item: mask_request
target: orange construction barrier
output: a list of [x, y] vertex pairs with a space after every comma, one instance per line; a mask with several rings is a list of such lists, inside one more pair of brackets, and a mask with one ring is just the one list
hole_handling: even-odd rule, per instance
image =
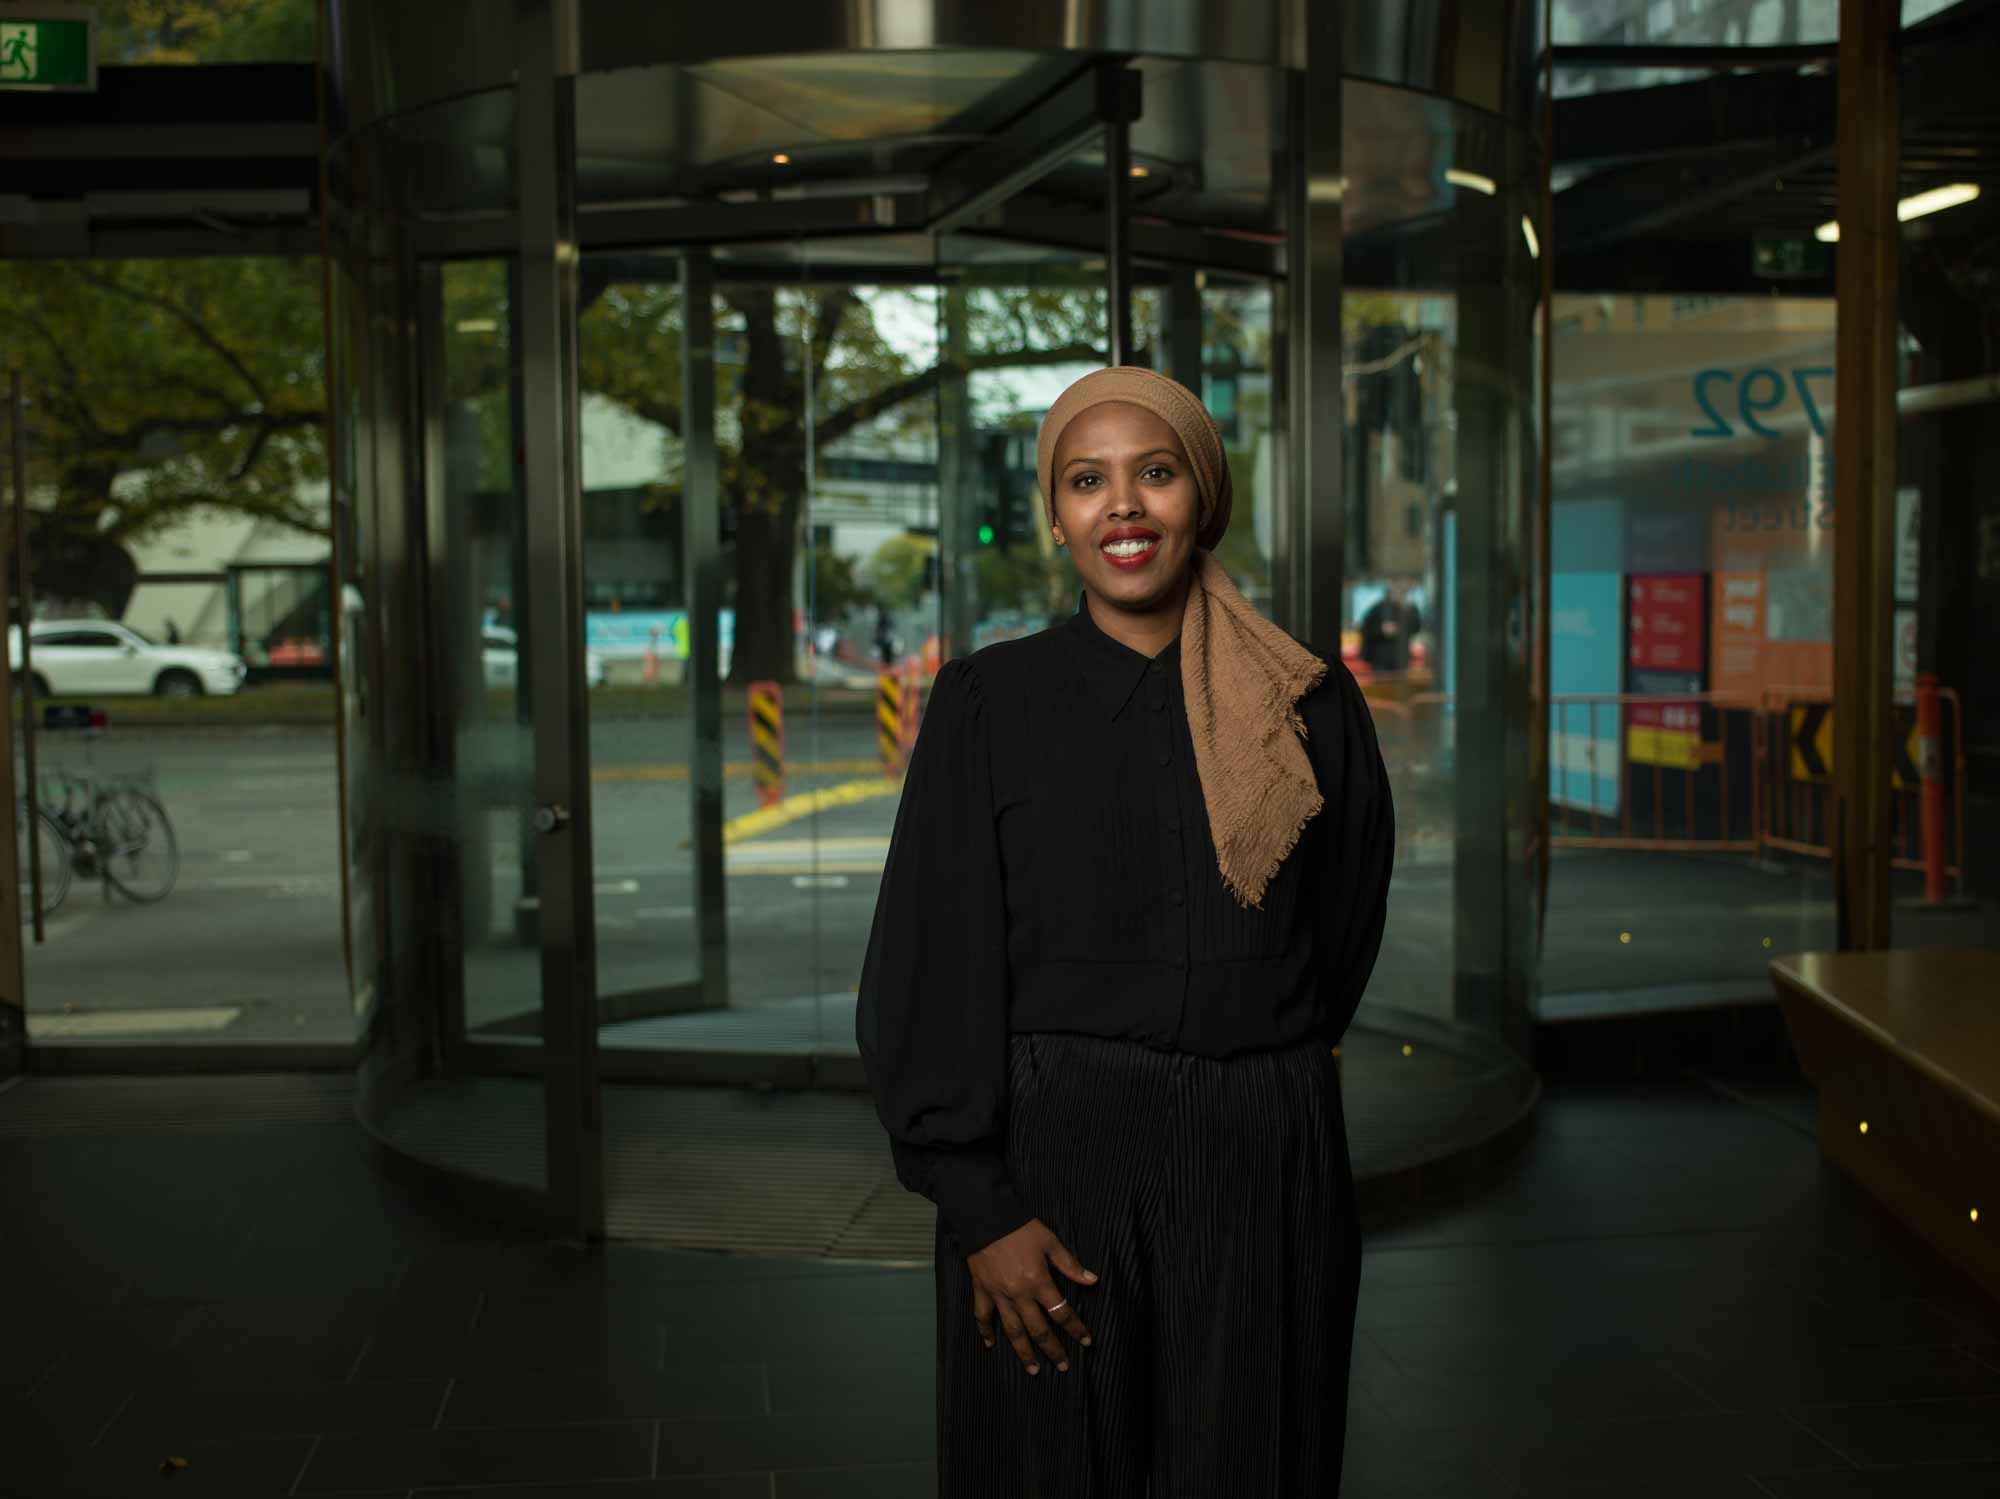
[[748, 701], [749, 733], [752, 755], [752, 776], [760, 806], [769, 807], [782, 800], [784, 793], [783, 749], [784, 735], [781, 685], [773, 680], [761, 680], [749, 684]]
[[[1746, 792], [1731, 780], [1732, 749], [1746, 747], [1753, 767], [1761, 750], [1753, 704], [1705, 693], [1659, 694], [1553, 694], [1548, 700], [1554, 719], [1550, 746], [1552, 846], [1683, 852], [1751, 852], [1757, 849], [1756, 776]], [[1642, 826], [1634, 816], [1634, 799], [1644, 787], [1650, 815]], [[1615, 783], [1615, 811], [1600, 802], [1599, 787], [1604, 780]], [[1616, 748], [1599, 750], [1607, 740]]]
[[893, 669], [884, 669], [879, 673], [877, 715], [879, 752], [884, 774], [893, 777], [901, 771], [903, 763], [903, 702], [905, 695], [901, 673]]
[[[1898, 735], [1891, 771], [1894, 793], [1892, 867], [1926, 874], [1926, 900], [1934, 887], [1953, 880], [1962, 892], [1965, 876], [1964, 800], [1967, 768], [1963, 743], [1963, 711], [1958, 694], [1932, 680], [1929, 690], [1933, 753], [1923, 751], [1926, 691], [1920, 686], [1914, 722], [1898, 715], [1908, 729]], [[1761, 847], [1813, 857], [1830, 858], [1832, 801], [1831, 770], [1833, 704], [1820, 692], [1775, 687], [1766, 691], [1759, 719], [1761, 734], [1759, 778], [1763, 791], [1758, 833]], [[1952, 750], [1948, 761], [1944, 751], [1948, 715]], [[1919, 769], [1918, 759], [1929, 759], [1930, 774]], [[1942, 862], [1941, 875], [1933, 879], [1932, 863]]]

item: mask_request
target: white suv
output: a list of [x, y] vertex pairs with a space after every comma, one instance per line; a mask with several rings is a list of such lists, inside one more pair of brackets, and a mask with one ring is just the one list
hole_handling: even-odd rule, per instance
[[[225, 651], [156, 643], [124, 625], [100, 620], [36, 620], [32, 625], [32, 664], [37, 696], [78, 696], [148, 694], [176, 697], [236, 693], [248, 670], [240, 657]], [[17, 674], [22, 666], [19, 627], [9, 628], [10, 665]]]

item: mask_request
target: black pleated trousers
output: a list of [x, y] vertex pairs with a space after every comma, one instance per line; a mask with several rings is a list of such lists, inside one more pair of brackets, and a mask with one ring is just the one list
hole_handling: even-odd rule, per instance
[[1068, 1373], [1044, 1357], [1031, 1377], [1003, 1336], [986, 1349], [972, 1320], [970, 1269], [940, 1234], [937, 1247], [939, 1476], [941, 1499], [1292, 1499], [1338, 1495], [1359, 1262], [1359, 1237], [1335, 1060], [1318, 1044], [1218, 1059], [1155, 1051], [1134, 1042], [1036, 1032], [1011, 1037], [1007, 1163], [1031, 1208], [1100, 1280], [1085, 1287], [1054, 1276], [1092, 1332], [1092, 1347], [1071, 1346]]

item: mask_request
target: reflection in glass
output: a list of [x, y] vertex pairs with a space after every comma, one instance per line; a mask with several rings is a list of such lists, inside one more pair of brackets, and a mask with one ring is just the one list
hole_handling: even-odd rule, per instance
[[[29, 500], [29, 596], [36, 688], [57, 714], [33, 724], [40, 782], [25, 778], [26, 735], [16, 735], [15, 783], [27, 804], [48, 806], [69, 832], [69, 895], [25, 953], [30, 1040], [46, 1043], [350, 1043], [355, 1031], [341, 942], [334, 696], [325, 662], [330, 514], [323, 435], [326, 377], [318, 269], [311, 261], [263, 257], [166, 260], [14, 260], [0, 267], [0, 291], [24, 388], [22, 435]], [[301, 584], [280, 613], [313, 636], [318, 660], [294, 670], [243, 647], [240, 599], [273, 575]], [[116, 808], [127, 801], [159, 808], [158, 826], [173, 829], [174, 869], [116, 831]]]
[[[1830, 711], [1833, 643], [1831, 599], [1834, 536], [1828, 420], [1833, 407], [1835, 308], [1829, 299], [1565, 296], [1554, 307], [1550, 821], [1556, 843], [1544, 985], [1547, 996], [1674, 985], [1681, 994], [1760, 992], [1770, 954], [1832, 943], [1831, 889], [1823, 859], [1825, 785], [1812, 727]], [[1674, 940], [1689, 929], [1704, 934], [1697, 945]]]
[[463, 1029], [468, 1036], [530, 1040], [539, 1036], [541, 1005], [534, 839], [526, 814], [535, 801], [529, 653], [521, 644], [537, 626], [525, 578], [524, 526], [515, 460], [509, 269], [504, 261], [448, 262], [438, 269], [442, 310], [441, 513], [431, 549], [445, 571], [437, 616], [439, 686], [449, 706], [454, 742], [462, 941]]
[[[696, 940], [689, 786], [691, 716], [682, 542], [683, 458], [679, 261], [671, 255], [620, 256], [613, 267], [586, 260], [585, 305], [579, 322], [586, 654], [584, 668], [590, 701], [598, 980], [601, 1014], [616, 1023], [682, 1010], [694, 1003], [701, 958]], [[604, 1037], [608, 1044], [637, 1044], [645, 1031], [614, 1023]]]

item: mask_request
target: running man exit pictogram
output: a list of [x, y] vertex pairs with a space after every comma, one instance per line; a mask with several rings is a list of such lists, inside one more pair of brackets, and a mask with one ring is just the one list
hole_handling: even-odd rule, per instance
[[0, 82], [35, 82], [38, 76], [39, 40], [39, 25], [31, 22], [0, 22]]

